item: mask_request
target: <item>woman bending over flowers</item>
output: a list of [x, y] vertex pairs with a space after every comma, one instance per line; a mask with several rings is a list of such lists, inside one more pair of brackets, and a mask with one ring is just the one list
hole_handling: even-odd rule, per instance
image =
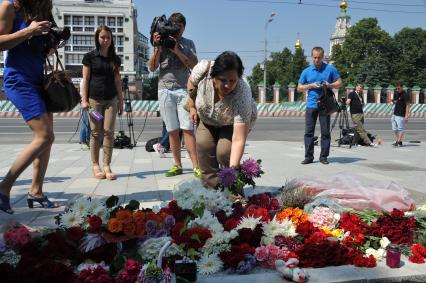
[[253, 125], [257, 117], [256, 106], [252, 97], [250, 87], [242, 77], [244, 67], [239, 56], [235, 52], [225, 51], [216, 58], [214, 62], [203, 60], [195, 66], [188, 81], [188, 90], [198, 86], [196, 102], [189, 96], [190, 119], [195, 123], [199, 122], [196, 135], [196, 146], [197, 154], [204, 184], [214, 188], [218, 183], [217, 173], [220, 167], [238, 166], [241, 160], [249, 130]]

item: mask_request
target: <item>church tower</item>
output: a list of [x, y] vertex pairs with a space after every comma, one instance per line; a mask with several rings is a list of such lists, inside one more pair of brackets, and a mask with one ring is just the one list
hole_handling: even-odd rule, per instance
[[334, 45], [338, 44], [342, 45], [348, 32], [348, 30], [350, 26], [350, 16], [347, 15], [346, 12], [348, 6], [347, 1], [343, 0], [342, 0], [340, 4], [341, 14], [337, 19], [336, 21], [335, 30], [332, 34], [330, 40], [330, 56], [331, 58], [332, 49]]

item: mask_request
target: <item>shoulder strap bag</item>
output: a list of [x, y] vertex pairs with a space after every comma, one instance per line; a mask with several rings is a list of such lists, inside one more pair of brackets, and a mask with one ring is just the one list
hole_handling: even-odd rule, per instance
[[[211, 64], [211, 62], [209, 59], [207, 67], [202, 76], [200, 80], [197, 85], [194, 85], [193, 88], [188, 90], [189, 96], [194, 102], [194, 105], [196, 100], [198, 90], [198, 86], [201, 81], [208, 76]], [[190, 107], [188, 99], [184, 105], [183, 107], [188, 113]], [[205, 83], [204, 90], [205, 92], [206, 85]]]
[[[62, 63], [59, 58], [57, 49], [55, 50], [56, 64], [54, 69], [47, 56], [46, 58], [45, 75], [43, 87], [43, 98], [46, 104], [47, 110], [49, 112], [57, 113], [60, 112], [67, 112], [72, 111], [75, 107], [80, 101], [80, 96], [76, 88], [72, 82], [68, 75], [65, 71]], [[47, 71], [47, 66], [51, 71], [48, 75]]]
[[318, 106], [319, 114], [322, 115], [330, 115], [336, 112], [337, 112], [339, 107], [334, 94], [332, 90], [324, 85], [322, 88], [322, 92], [318, 99]]

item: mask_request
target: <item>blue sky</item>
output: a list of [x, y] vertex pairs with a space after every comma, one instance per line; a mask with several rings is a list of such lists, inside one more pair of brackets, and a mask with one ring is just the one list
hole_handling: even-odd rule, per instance
[[[309, 55], [311, 48], [318, 45], [323, 46], [328, 54], [330, 34], [335, 30], [336, 17], [340, 15], [339, 0], [302, 0], [303, 5], [298, 4], [300, 0], [135, 0], [138, 11], [138, 25], [141, 32], [148, 37], [151, 23], [154, 17], [164, 14], [168, 16], [174, 12], [181, 12], [186, 16], [187, 24], [184, 36], [193, 40], [196, 46], [199, 59], [213, 59], [224, 50], [231, 50], [237, 52], [242, 58], [245, 68], [245, 74], [250, 76], [252, 67], [256, 64], [263, 61], [264, 53], [265, 24], [272, 11], [276, 13], [273, 22], [269, 23], [267, 31], [268, 51], [280, 51], [286, 47], [294, 51], [294, 45], [298, 34], [305, 50], [305, 54]], [[351, 18], [352, 25], [364, 17], [377, 17], [380, 27], [392, 35], [404, 27], [420, 27], [426, 30], [426, 0], [364, 0], [352, 1], [348, 0], [349, 7], [347, 13]], [[376, 11], [378, 10], [386, 10], [395, 12]]]

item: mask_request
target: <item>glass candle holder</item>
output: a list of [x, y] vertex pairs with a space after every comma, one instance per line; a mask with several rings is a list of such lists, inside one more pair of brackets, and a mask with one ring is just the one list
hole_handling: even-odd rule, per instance
[[401, 264], [401, 253], [398, 245], [394, 244], [389, 244], [387, 248], [386, 260], [386, 264], [391, 268], [399, 268]]

